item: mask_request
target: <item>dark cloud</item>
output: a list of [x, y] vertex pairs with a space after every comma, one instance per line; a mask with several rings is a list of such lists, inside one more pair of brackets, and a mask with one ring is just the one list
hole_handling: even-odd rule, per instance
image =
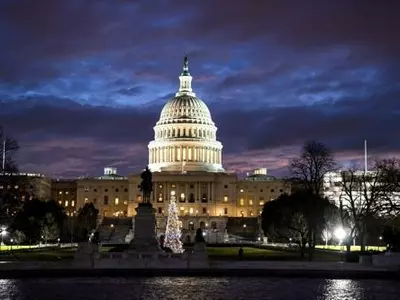
[[[397, 15], [400, 5], [396, 0], [373, 1], [367, 0], [340, 0], [336, 1], [322, 0], [312, 0], [300, 2], [295, 0], [272, 0], [268, 1], [256, 0], [243, 2], [238, 0], [232, 1], [227, 6], [224, 2], [203, 1], [201, 7], [203, 12], [196, 25], [201, 33], [211, 32], [220, 39], [232, 41], [243, 42], [256, 38], [271, 38], [283, 44], [305, 49], [338, 45], [352, 45], [356, 47], [366, 47], [380, 55], [393, 55], [397, 57], [400, 47], [400, 43], [395, 29], [400, 28], [400, 21]], [[225, 34], [218, 32], [223, 30]]]
[[[244, 171], [246, 167], [266, 165], [273, 169], [281, 170], [293, 155], [297, 155], [300, 146], [305, 140], [315, 139], [325, 142], [336, 152], [348, 152], [347, 156], [362, 151], [363, 140], [367, 139], [373, 152], [380, 156], [396, 152], [400, 146], [399, 140], [394, 138], [400, 125], [398, 109], [394, 111], [400, 92], [372, 97], [362, 106], [359, 99], [348, 99], [339, 103], [280, 108], [268, 107], [254, 111], [242, 111], [220, 107], [214, 103], [215, 112], [213, 118], [219, 128], [218, 135], [224, 146], [225, 164], [231, 170]], [[104, 165], [117, 164], [126, 173], [142, 167], [147, 161], [147, 143], [154, 138], [153, 127], [159, 116], [159, 106], [151, 106], [144, 109], [99, 107], [85, 106], [71, 103], [68, 107], [55, 106], [50, 103], [40, 105], [33, 101], [31, 105], [25, 104], [23, 109], [15, 110], [13, 101], [3, 103], [4, 110], [0, 114], [6, 130], [20, 141], [22, 147], [19, 160], [24, 166], [46, 171], [59, 175], [84, 173], [88, 172], [97, 173]], [[62, 172], [62, 161], [69, 163]], [[253, 156], [251, 160], [245, 158]]]
[[156, 1], [19, 0], [0, 2], [0, 118], [6, 129], [20, 140], [22, 147], [18, 162], [26, 169], [60, 175], [76, 175], [84, 173], [99, 173], [102, 166], [112, 164], [120, 167], [126, 173], [143, 166], [147, 161], [147, 143], [153, 138], [153, 128], [163, 104], [175, 94], [183, 56], [188, 53], [196, 94], [208, 103], [224, 147], [226, 166], [239, 171], [264, 165], [280, 172], [306, 139], [316, 139], [326, 142], [343, 159], [359, 159], [356, 154], [365, 138], [377, 154], [396, 153], [399, 146], [397, 129], [399, 125], [400, 40], [397, 36], [400, 27], [399, 2], [395, 0], [372, 1], [368, 0], [310, 0], [306, 1], [286, 0], [217, 1], [213, 0], [195, 1], [160, 0]]

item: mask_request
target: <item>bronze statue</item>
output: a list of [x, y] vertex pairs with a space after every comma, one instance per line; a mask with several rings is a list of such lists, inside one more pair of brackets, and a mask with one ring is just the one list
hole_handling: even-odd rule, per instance
[[141, 174], [142, 181], [140, 185], [140, 190], [143, 194], [143, 203], [150, 203], [150, 197], [152, 190], [153, 183], [152, 182], [152, 174], [148, 167], [146, 167], [146, 168]]

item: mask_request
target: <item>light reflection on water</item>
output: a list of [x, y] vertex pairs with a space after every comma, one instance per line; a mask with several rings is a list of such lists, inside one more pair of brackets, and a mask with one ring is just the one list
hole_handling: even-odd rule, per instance
[[400, 299], [400, 289], [394, 281], [368, 280], [335, 280], [288, 278], [222, 278], [186, 277], [158, 277], [156, 278], [81, 278], [0, 280], [0, 299], [25, 300], [47, 300], [80, 299], [91, 300], [116, 299], [120, 300], [127, 299], [144, 299], [148, 300], [157, 299], [242, 299], [251, 300], [255, 299], [286, 300], [290, 299], [305, 300], [315, 299], [320, 300], [391, 300]]

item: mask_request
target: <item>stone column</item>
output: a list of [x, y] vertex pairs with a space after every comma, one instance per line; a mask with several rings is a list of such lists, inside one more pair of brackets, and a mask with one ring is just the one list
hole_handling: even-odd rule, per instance
[[163, 185], [163, 201], [164, 203], [169, 200], [168, 194], [167, 183], [168, 182], [164, 182], [162, 183]]
[[185, 183], [185, 201], [187, 204], [189, 197], [189, 187], [188, 183]]
[[201, 201], [201, 186], [200, 182], [197, 182], [196, 186], [197, 184], [197, 199]]

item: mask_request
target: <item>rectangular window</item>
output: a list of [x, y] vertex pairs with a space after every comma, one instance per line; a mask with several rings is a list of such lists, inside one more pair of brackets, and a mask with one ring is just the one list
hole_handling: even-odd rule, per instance
[[244, 199], [242, 197], [240, 200], [240, 205], [243, 206], [244, 204]]
[[65, 201], [65, 205], [67, 208], [69, 204], [68, 201]]
[[86, 196], [84, 199], [84, 203], [87, 203], [88, 202], [88, 198]]
[[224, 188], [227, 189], [228, 187], [228, 185], [224, 185]]
[[118, 205], [119, 203], [119, 198], [117, 198], [119, 197], [115, 198], [115, 205]]
[[224, 214], [227, 215], [228, 213], [228, 208], [224, 208]]
[[193, 193], [190, 193], [188, 202], [190, 203], [194, 203], [195, 202], [195, 198]]
[[74, 207], [75, 205], [75, 201], [72, 200], [71, 202], [71, 206]]
[[158, 209], [158, 213], [161, 214], [162, 214], [162, 208], [160, 206]]
[[227, 202], [228, 200], [228, 196], [226, 194], [224, 197], [224, 202]]
[[249, 201], [249, 205], [253, 205], [253, 200], [251, 198]]
[[108, 205], [109, 199], [110, 198], [106, 195], [105, 194], [103, 204], [106, 205]]
[[203, 193], [205, 194], [202, 195], [201, 202], [205, 203], [208, 202], [207, 194]]
[[203, 214], [206, 214], [207, 212], [207, 208], [203, 207], [202, 210]]
[[260, 206], [264, 205], [264, 201], [260, 201], [259, 204]]

